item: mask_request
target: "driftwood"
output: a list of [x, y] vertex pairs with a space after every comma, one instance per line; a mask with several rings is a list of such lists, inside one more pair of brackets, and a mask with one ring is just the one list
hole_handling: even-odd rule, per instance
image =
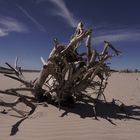
[[[106, 100], [104, 93], [104, 89], [106, 88], [107, 84], [108, 77], [110, 76], [110, 69], [106, 62], [109, 59], [116, 55], [119, 55], [120, 52], [108, 42], [104, 41], [105, 45], [102, 52], [98, 53], [91, 45], [91, 41], [92, 31], [91, 29], [88, 30], [84, 29], [83, 23], [79, 23], [74, 34], [71, 39], [68, 45], [63, 45], [59, 43], [57, 39], [54, 39], [54, 47], [52, 51], [49, 56], [48, 60], [46, 62], [41, 56], [41, 59], [43, 66], [41, 71], [39, 77], [32, 81], [27, 81], [22, 73], [21, 68], [17, 66], [18, 57], [15, 61], [15, 67], [13, 67], [8, 63], [6, 61], [6, 65], [15, 73], [13, 74], [3, 74], [6, 76], [14, 80], [21, 82], [25, 86], [23, 87], [8, 89], [4, 91], [0, 91], [1, 94], [6, 94], [14, 96], [18, 96], [14, 103], [7, 103], [0, 99], [0, 106], [6, 106], [10, 107], [21, 115], [25, 118], [22, 112], [14, 109], [14, 107], [17, 103], [22, 102], [26, 104], [27, 106], [31, 107], [31, 111], [26, 116], [26, 118], [33, 113], [35, 109], [37, 104], [34, 102], [45, 102], [53, 104], [57, 106], [61, 109], [61, 107], [66, 106], [71, 107], [77, 102], [83, 100], [81, 99], [86, 99], [93, 103], [93, 109], [96, 119], [96, 114], [95, 105], [96, 101], [101, 99]], [[78, 53], [77, 48], [80, 47], [81, 42], [85, 42], [85, 47], [86, 51], [83, 57], [83, 54]], [[30, 90], [32, 97], [25, 95], [20, 95], [20, 91], [29, 92]], [[92, 93], [88, 93], [87, 89], [91, 89]], [[107, 51], [110, 49], [111, 51]]]

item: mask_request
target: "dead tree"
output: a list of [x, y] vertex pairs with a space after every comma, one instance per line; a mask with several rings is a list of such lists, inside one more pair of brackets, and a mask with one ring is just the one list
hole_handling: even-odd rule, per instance
[[[107, 84], [108, 77], [110, 76], [110, 69], [106, 62], [109, 59], [116, 55], [119, 55], [119, 51], [108, 42], [104, 41], [105, 45], [103, 51], [99, 54], [91, 45], [91, 41], [92, 29], [85, 30], [82, 23], [79, 23], [74, 34], [67, 45], [60, 44], [57, 39], [54, 39], [54, 47], [52, 51], [49, 56], [48, 60], [46, 62], [41, 56], [41, 60], [43, 64], [42, 70], [40, 71], [40, 75], [35, 80], [31, 81], [27, 81], [22, 73], [21, 68], [17, 66], [18, 57], [15, 61], [15, 67], [13, 67], [8, 63], [6, 61], [6, 65], [15, 73], [13, 74], [3, 74], [6, 76], [22, 83], [25, 87], [14, 88], [8, 89], [4, 91], [0, 91], [1, 94], [6, 94], [14, 96], [17, 96], [17, 98], [14, 102], [10, 103], [6, 103], [6, 102], [0, 99], [0, 106], [6, 106], [10, 107], [24, 117], [27, 117], [33, 113], [38, 103], [36, 102], [43, 102], [50, 103], [56, 105], [61, 109], [62, 106], [70, 106], [79, 101], [83, 99], [89, 100], [89, 102], [93, 103], [93, 109], [96, 118], [96, 112], [94, 107], [95, 105], [95, 101], [101, 99], [106, 100], [104, 93], [104, 89], [106, 88]], [[31, 111], [25, 115], [20, 111], [15, 109], [14, 106], [20, 102], [22, 102], [31, 107]], [[81, 42], [84, 42], [86, 39], [85, 45], [87, 52], [85, 52], [86, 56], [87, 57], [83, 57], [79, 52], [78, 54], [77, 48], [80, 47]], [[22, 95], [21, 96], [20, 91], [31, 92], [32, 96]], [[88, 94], [87, 89], [91, 89], [92, 94]], [[112, 52], [107, 50], [111, 49]]]

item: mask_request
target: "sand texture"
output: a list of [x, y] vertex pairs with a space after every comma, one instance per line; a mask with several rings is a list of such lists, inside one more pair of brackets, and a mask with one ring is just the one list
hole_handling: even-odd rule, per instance
[[[23, 121], [22, 118], [19, 118], [18, 114], [9, 108], [6, 108], [6, 114], [0, 113], [0, 140], [139, 140], [140, 138], [140, 74], [136, 73], [113, 73], [109, 79], [109, 83], [105, 91], [105, 95], [108, 103], [100, 103], [96, 105], [96, 109], [98, 120], [94, 120], [94, 115], [91, 104], [76, 103], [75, 108], [71, 109], [66, 108], [59, 111], [57, 107], [50, 105], [48, 107], [38, 106], [36, 110], [31, 117]], [[0, 89], [5, 89], [13, 87], [17, 87], [21, 86], [19, 83], [0, 74]], [[119, 100], [125, 104], [125, 113], [116, 105], [111, 104], [113, 98]], [[12, 102], [15, 97], [7, 96], [0, 93], [0, 98], [8, 102]], [[26, 78], [30, 79], [34, 79], [39, 73], [26, 73]], [[11, 129], [14, 124], [16, 124], [18, 131], [15, 135], [11, 136]], [[21, 103], [16, 107], [26, 112], [30, 109]], [[0, 112], [5, 107], [0, 106]], [[118, 100], [118, 104], [120, 103]]]

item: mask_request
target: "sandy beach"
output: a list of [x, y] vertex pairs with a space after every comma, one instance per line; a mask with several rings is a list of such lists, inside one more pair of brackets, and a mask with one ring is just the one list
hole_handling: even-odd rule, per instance
[[[140, 73], [113, 73], [109, 79], [107, 87], [105, 91], [105, 95], [108, 103], [103, 103], [97, 104], [96, 109], [98, 120], [95, 120], [93, 111], [92, 110], [92, 106], [89, 104], [77, 103], [75, 108], [69, 109], [68, 108], [60, 110], [56, 107], [52, 105], [48, 105], [48, 107], [38, 106], [36, 110], [29, 119], [23, 120], [21, 118], [17, 117], [17, 113], [16, 113], [8, 108], [6, 108], [7, 112], [6, 114], [0, 112], [0, 139], [3, 140], [87, 140], [85, 139], [92, 140], [140, 140]], [[0, 74], [0, 89], [4, 90], [5, 89], [15, 87], [19, 87], [21, 84]], [[112, 99], [119, 100], [124, 103], [125, 107], [126, 114], [117, 108], [119, 107], [111, 104]], [[21, 123], [19, 123], [18, 131], [14, 136], [10, 136], [12, 126], [21, 119]], [[6, 95], [0, 94], [0, 98], [9, 102], [14, 100], [15, 97], [8, 96]], [[37, 73], [26, 73], [26, 79], [32, 80], [39, 74]], [[25, 111], [29, 111], [27, 107], [21, 103], [17, 107], [17, 108]], [[0, 111], [4, 108], [0, 106]]]

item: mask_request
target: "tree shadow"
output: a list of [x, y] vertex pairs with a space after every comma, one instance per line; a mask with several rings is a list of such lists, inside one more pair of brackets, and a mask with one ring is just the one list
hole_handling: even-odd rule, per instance
[[[28, 106], [32, 107], [31, 108], [31, 109], [27, 116], [24, 117], [24, 118], [21, 116], [23, 118], [18, 121], [13, 125], [12, 126], [10, 136], [17, 135], [15, 134], [19, 131], [19, 127], [21, 123], [25, 120], [29, 118], [29, 116], [33, 114], [35, 112], [36, 106], [33, 104], [27, 101], [28, 102]], [[19, 116], [15, 115], [11, 115], [15, 117], [21, 117]]]
[[[128, 119], [129, 121], [130, 119], [140, 121], [140, 106], [133, 105], [127, 106], [120, 102], [122, 104], [117, 104], [114, 102], [106, 102], [98, 100], [95, 100], [95, 108], [97, 119], [101, 118], [105, 119], [111, 123], [111, 124], [116, 125], [113, 121], [115, 119], [124, 120]], [[88, 117], [92, 118], [96, 117], [95, 116], [93, 109], [93, 102], [89, 102], [91, 101], [84, 99], [83, 98], [81, 102], [74, 103], [76, 104], [74, 106], [70, 108], [71, 107], [63, 107], [63, 106], [60, 108], [64, 110], [64, 113], [61, 114], [61, 118], [69, 114], [67, 113], [73, 113], [77, 114], [82, 118], [84, 119]], [[25, 117], [16, 122], [12, 127], [10, 136], [11, 136], [15, 135], [18, 131], [20, 129], [18, 129], [21, 123], [29, 117]], [[36, 107], [34, 106], [30, 112], [29, 115], [33, 114], [34, 110], [35, 112]]]
[[[128, 106], [123, 104], [123, 102], [121, 105], [117, 104], [114, 102], [110, 102], [96, 101], [95, 106], [95, 108], [97, 119], [102, 118], [108, 120], [111, 124], [116, 125], [113, 121], [113, 119], [126, 120], [126, 119], [130, 120], [131, 119], [135, 120], [140, 121], [140, 106], [132, 105]], [[93, 117], [94, 119], [95, 115], [93, 109], [93, 105], [87, 102], [78, 102], [80, 103], [76, 103], [74, 108], [62, 108], [65, 112], [61, 114], [61, 117], [63, 117], [69, 113], [73, 113], [77, 114], [82, 118]]]
[[21, 123], [26, 119], [28, 118], [23, 118], [21, 119], [12, 126], [10, 136], [12, 136], [16, 134], [19, 130], [18, 128]]

